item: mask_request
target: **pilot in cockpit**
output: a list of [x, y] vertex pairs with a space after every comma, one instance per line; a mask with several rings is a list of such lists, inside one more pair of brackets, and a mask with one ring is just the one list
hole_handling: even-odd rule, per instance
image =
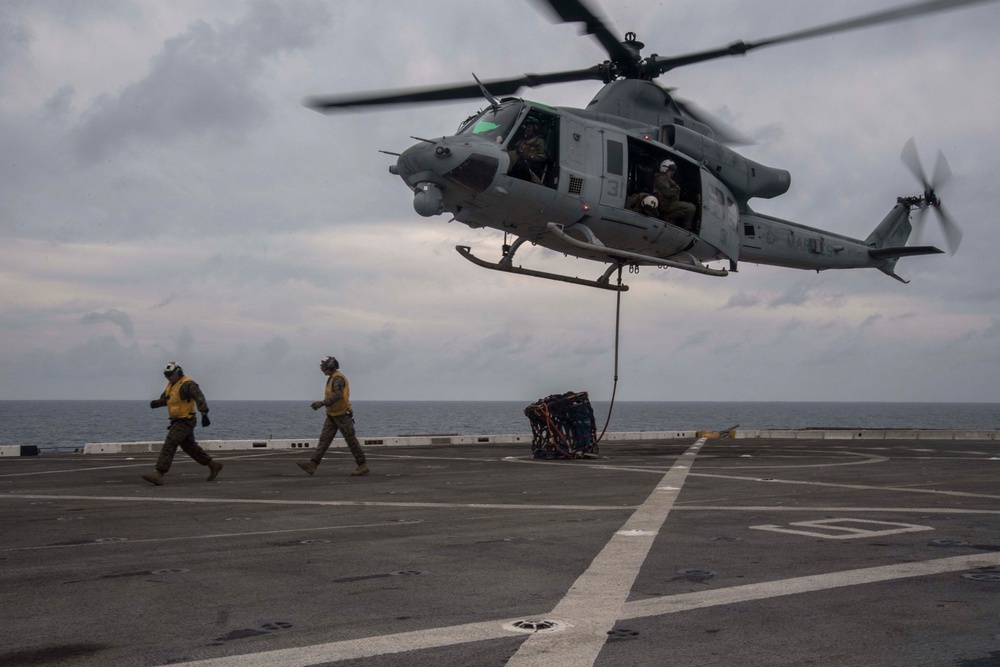
[[538, 123], [534, 118], [528, 117], [522, 127], [523, 137], [514, 144], [513, 150], [509, 151], [511, 162], [510, 175], [532, 181], [537, 184], [542, 184], [545, 168], [550, 158], [547, 153], [545, 139], [538, 132]]

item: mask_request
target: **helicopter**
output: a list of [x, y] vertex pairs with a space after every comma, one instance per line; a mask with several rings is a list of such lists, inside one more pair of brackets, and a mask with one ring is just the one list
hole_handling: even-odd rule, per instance
[[[582, 34], [593, 36], [609, 58], [588, 68], [485, 81], [433, 87], [307, 98], [303, 104], [325, 114], [347, 109], [482, 98], [487, 105], [460, 123], [455, 135], [429, 139], [414, 136], [420, 142], [400, 153], [383, 152], [398, 158], [389, 170], [411, 188], [415, 213], [427, 218], [445, 214], [471, 228], [491, 228], [505, 233], [499, 262], [488, 261], [474, 254], [470, 246], [455, 246], [464, 258], [483, 268], [621, 292], [629, 289], [621, 280], [622, 266], [637, 271], [640, 266], [681, 269], [711, 276], [726, 276], [744, 262], [807, 270], [874, 268], [906, 284], [894, 270], [901, 257], [944, 253], [939, 247], [905, 244], [930, 209], [934, 211], [951, 255], [961, 243], [962, 231], [944, 209], [938, 191], [953, 175], [940, 150], [930, 179], [925, 173], [912, 139], [904, 147], [900, 158], [924, 188], [919, 195], [900, 197], [867, 238], [858, 239], [755, 212], [751, 199], [772, 199], [789, 191], [791, 173], [742, 157], [732, 146], [748, 143], [738, 132], [654, 81], [675, 68], [744, 54], [757, 49], [935, 13], [994, 0], [928, 0], [753, 42], [738, 41], [719, 48], [675, 56], [641, 55], [645, 46], [632, 31], [622, 38], [582, 0], [535, 0], [554, 13], [557, 22], [583, 24]], [[514, 256], [525, 243], [608, 265], [600, 276], [590, 279], [516, 266]], [[523, 88], [583, 80], [601, 81], [604, 85], [585, 108], [554, 107], [514, 96]], [[708, 265], [728, 261], [728, 269]]]

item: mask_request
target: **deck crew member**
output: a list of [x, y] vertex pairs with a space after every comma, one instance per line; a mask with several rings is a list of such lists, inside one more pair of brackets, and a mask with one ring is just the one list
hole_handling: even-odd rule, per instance
[[321, 370], [327, 377], [324, 400], [312, 402], [311, 406], [314, 411], [322, 407], [326, 408], [326, 418], [316, 450], [309, 462], [300, 462], [296, 464], [310, 475], [314, 474], [324, 455], [338, 432], [342, 432], [358, 467], [350, 475], [361, 476], [369, 472], [365, 455], [356, 436], [352, 410], [349, 400], [350, 392], [348, 380], [339, 370], [339, 363], [336, 358], [330, 356], [321, 361], [320, 366]]
[[196, 425], [196, 410], [201, 413], [201, 426], [206, 427], [210, 426], [209, 409], [206, 400], [198, 384], [184, 373], [181, 367], [175, 362], [169, 362], [165, 367], [163, 372], [169, 384], [159, 398], [150, 402], [151, 409], [167, 406], [170, 422], [166, 438], [160, 452], [154, 473], [142, 475], [143, 479], [155, 485], [164, 485], [163, 476], [169, 471], [178, 446], [199, 464], [209, 467], [210, 472], [207, 481], [213, 481], [223, 467], [223, 463], [213, 460], [197, 442], [194, 436], [194, 429]]

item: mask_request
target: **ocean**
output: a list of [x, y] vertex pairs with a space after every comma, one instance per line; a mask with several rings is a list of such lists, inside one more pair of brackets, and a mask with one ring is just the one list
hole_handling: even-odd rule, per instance
[[[862, 403], [790, 402], [617, 402], [613, 407], [608, 432], [666, 431], [706, 429], [719, 430], [738, 425], [743, 429], [816, 428], [914, 428], [980, 430], [1000, 430], [1000, 403]], [[120, 400], [116, 401], [0, 401], [0, 445], [36, 445], [44, 452], [73, 452], [89, 442], [161, 441], [166, 433], [166, 409], [150, 410], [148, 400]], [[530, 424], [524, 413], [527, 401], [352, 401], [359, 438], [438, 434], [475, 435], [531, 434]], [[195, 430], [198, 439], [318, 438], [324, 414], [310, 409], [310, 401], [241, 401], [209, 400], [211, 427]], [[608, 418], [609, 402], [592, 402], [599, 434]]]

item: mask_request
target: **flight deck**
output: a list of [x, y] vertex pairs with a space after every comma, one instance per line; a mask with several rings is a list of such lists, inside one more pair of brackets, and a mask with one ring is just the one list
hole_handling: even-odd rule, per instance
[[352, 479], [353, 460], [339, 438], [313, 477], [295, 466], [309, 451], [244, 449], [211, 452], [225, 466], [215, 482], [206, 483], [207, 470], [179, 452], [162, 488], [139, 478], [154, 468], [156, 451], [0, 457], [0, 619], [0, 665], [197, 665], [201, 666], [410, 665], [613, 666], [636, 665], [948, 665], [982, 667], [1000, 664], [1000, 447], [995, 433], [935, 438], [933, 433], [838, 439], [804, 431], [792, 437], [758, 433], [749, 438], [692, 437], [613, 440], [600, 445], [598, 458], [567, 461], [535, 460], [525, 442], [365, 446], [371, 474]]

